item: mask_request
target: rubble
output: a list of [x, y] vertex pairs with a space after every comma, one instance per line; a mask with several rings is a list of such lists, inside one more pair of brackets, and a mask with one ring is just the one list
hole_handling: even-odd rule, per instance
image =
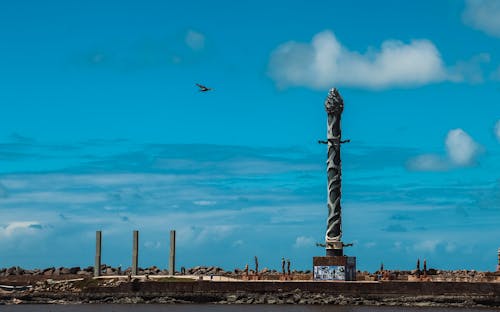
[[[93, 267], [50, 267], [42, 269], [37, 268], [33, 269], [25, 269], [18, 266], [6, 268], [0, 268], [0, 279], [5, 278], [36, 279], [51, 279], [85, 278], [93, 276]], [[432, 281], [465, 282], [488, 282], [500, 280], [500, 272], [484, 272], [473, 270], [441, 270], [430, 268], [425, 272], [425, 281]], [[391, 280], [410, 281], [423, 280], [424, 271], [418, 270], [385, 270], [381, 271], [379, 270], [372, 273], [364, 271], [357, 271], [357, 281]], [[239, 279], [245, 275], [245, 271], [239, 268], [229, 271], [217, 266], [197, 266], [190, 268], [183, 268], [184, 275], [179, 272], [175, 272], [175, 275], [213, 276], [224, 276]], [[130, 267], [124, 269], [103, 264], [101, 264], [101, 276], [130, 276], [132, 271]], [[168, 275], [168, 270], [159, 268], [155, 266], [144, 268], [138, 268], [138, 275], [150, 276], [161, 275]], [[264, 280], [279, 280], [282, 274], [275, 269], [264, 268], [259, 273], [259, 279]], [[310, 270], [302, 271], [296, 269], [291, 271], [292, 280], [308, 280], [313, 278]], [[249, 270], [249, 274], [255, 275], [255, 270]]]

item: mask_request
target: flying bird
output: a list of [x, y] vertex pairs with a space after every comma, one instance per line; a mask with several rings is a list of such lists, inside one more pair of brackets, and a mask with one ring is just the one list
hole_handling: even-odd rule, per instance
[[212, 88], [209, 88], [203, 85], [197, 83], [197, 84], [195, 85], [199, 87], [199, 91], [202, 92], [206, 92], [212, 90]]

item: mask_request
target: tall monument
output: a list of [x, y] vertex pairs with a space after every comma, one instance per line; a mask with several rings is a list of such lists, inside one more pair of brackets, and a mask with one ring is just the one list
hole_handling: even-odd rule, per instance
[[356, 258], [344, 256], [343, 248], [346, 246], [342, 241], [341, 210], [341, 155], [340, 150], [341, 144], [349, 142], [349, 140], [342, 140], [341, 133], [341, 117], [344, 107], [344, 103], [342, 98], [336, 88], [331, 88], [325, 101], [325, 108], [327, 115], [327, 140], [318, 142], [328, 145], [327, 156], [327, 205], [328, 209], [327, 224], [325, 239], [326, 257], [313, 257], [314, 279], [321, 280], [355, 280], [356, 266]]
[[337, 89], [331, 89], [325, 101], [325, 109], [327, 113], [327, 142], [321, 142], [327, 144], [328, 148], [327, 153], [327, 205], [328, 209], [327, 226], [325, 239], [326, 251], [327, 256], [343, 256], [343, 244], [341, 240], [342, 235], [341, 220], [341, 168], [340, 145], [345, 142], [341, 140], [341, 116], [344, 106], [343, 100]]

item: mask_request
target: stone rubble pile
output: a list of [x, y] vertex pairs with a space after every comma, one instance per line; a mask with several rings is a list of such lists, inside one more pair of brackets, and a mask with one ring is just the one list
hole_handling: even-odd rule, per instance
[[[37, 276], [40, 278], [50, 278], [60, 276], [67, 276], [66, 278], [90, 277], [94, 275], [94, 269], [92, 266], [84, 267], [51, 267], [43, 269], [25, 269], [18, 266], [6, 268], [0, 268], [0, 277], [33, 276]], [[451, 271], [443, 270], [438, 270], [430, 268], [426, 272], [426, 279], [432, 281], [445, 281], [468, 282], [491, 281], [499, 280], [500, 272], [482, 272], [474, 270], [455, 270]], [[357, 276], [357, 280], [400, 280], [405, 281], [414, 279], [417, 276], [423, 276], [424, 272], [395, 270], [385, 270], [371, 273], [364, 271], [358, 271]], [[240, 278], [247, 273], [243, 269], [237, 268], [231, 271], [227, 271], [222, 268], [215, 266], [197, 266], [190, 268], [182, 269], [174, 274], [179, 275], [189, 275], [204, 276], [215, 275], [236, 278]], [[121, 267], [113, 267], [105, 264], [101, 264], [101, 276], [124, 276], [131, 275], [131, 268], [122, 269]], [[155, 266], [145, 268], [138, 268], [138, 275], [169, 275], [168, 269], [161, 269]], [[262, 279], [278, 279], [282, 273], [276, 270], [265, 268], [258, 272]], [[302, 271], [294, 270], [290, 273], [298, 279], [312, 279], [312, 274], [310, 270]], [[254, 270], [249, 269], [247, 274], [251, 275], [255, 274]]]
[[46, 276], [59, 275], [85, 275], [89, 276], [93, 274], [93, 267], [82, 268], [78, 267], [73, 267], [69, 268], [63, 267], [53, 267], [42, 269], [24, 269], [18, 266], [14, 267], [6, 268], [0, 268], [0, 277], [14, 276], [27, 275], [39, 276], [40, 275]]
[[[51, 267], [43, 269], [24, 269], [18, 266], [14, 267], [6, 268], [0, 268], [0, 277], [27, 275], [39, 276], [37, 275], [50, 276], [68, 275], [93, 276], [94, 268], [90, 266], [84, 268], [78, 267], [73, 267], [69, 268], [65, 267]], [[185, 275], [212, 275], [239, 276], [246, 273], [243, 269], [236, 268], [232, 271], [227, 271], [222, 268], [215, 266], [197, 266], [185, 269]], [[132, 269], [130, 267], [123, 269], [120, 267], [113, 267], [102, 263], [101, 268], [101, 275], [110, 276], [127, 275], [131, 274]], [[167, 269], [161, 269], [155, 266], [145, 268], [138, 268], [138, 275], [168, 275], [169, 273]], [[260, 270], [259, 274], [280, 274], [280, 272], [266, 268]], [[308, 274], [312, 272], [310, 270], [304, 271], [292, 270], [291, 274]], [[256, 272], [250, 269], [248, 274], [253, 274]], [[177, 270], [176, 275], [182, 274]]]

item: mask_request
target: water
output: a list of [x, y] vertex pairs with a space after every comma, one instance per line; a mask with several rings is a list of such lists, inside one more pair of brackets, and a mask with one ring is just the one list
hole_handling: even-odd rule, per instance
[[137, 312], [196, 312], [200, 311], [213, 312], [230, 312], [234, 311], [241, 312], [500, 312], [496, 309], [488, 309], [478, 308], [474, 309], [464, 308], [428, 308], [406, 307], [389, 307], [367, 306], [340, 306], [330, 305], [326, 306], [308, 305], [214, 305], [202, 304], [198, 305], [194, 304], [170, 305], [143, 304], [88, 304], [84, 305], [8, 305], [0, 306], [0, 311], [5, 312]]

